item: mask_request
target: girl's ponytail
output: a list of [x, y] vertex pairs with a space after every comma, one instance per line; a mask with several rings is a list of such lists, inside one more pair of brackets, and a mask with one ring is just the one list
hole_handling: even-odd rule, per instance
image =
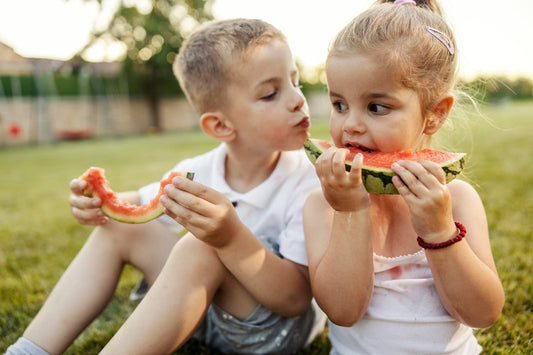
[[393, 3], [400, 5], [411, 5], [409, 4], [415, 5], [420, 7], [424, 7], [441, 16], [445, 16], [440, 5], [437, 1], [433, 0], [377, 0], [374, 4]]

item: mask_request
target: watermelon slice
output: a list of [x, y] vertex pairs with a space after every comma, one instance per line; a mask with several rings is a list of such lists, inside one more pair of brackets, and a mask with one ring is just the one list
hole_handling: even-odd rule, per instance
[[[79, 178], [86, 181], [87, 185], [83, 192], [87, 196], [97, 196], [102, 200], [101, 209], [108, 217], [121, 222], [134, 224], [145, 223], [158, 217], [164, 212], [164, 208], [159, 202], [160, 197], [164, 194], [163, 188], [170, 183], [175, 176], [183, 176], [181, 172], [173, 172], [165, 179], [160, 182], [160, 188], [157, 196], [153, 198], [150, 202], [141, 206], [133, 205], [127, 202], [123, 202], [118, 199], [115, 193], [110, 187], [108, 182], [104, 175], [104, 169], [95, 167], [91, 167]], [[194, 173], [188, 172], [184, 174], [189, 179], [193, 179]]]
[[[415, 161], [426, 160], [434, 162], [440, 165], [446, 174], [446, 182], [448, 183], [461, 173], [466, 163], [466, 153], [457, 153], [428, 149], [416, 151], [409, 150], [390, 153], [384, 153], [375, 151], [371, 152], [364, 151], [354, 148], [350, 148], [345, 161], [346, 170], [350, 171], [351, 167], [351, 163], [357, 153], [363, 154], [362, 179], [366, 189], [369, 193], [382, 194], [399, 194], [392, 182], [392, 178], [395, 174], [391, 169], [391, 165], [398, 160], [410, 160]], [[310, 138], [304, 144], [305, 151], [308, 157], [313, 164], [319, 156], [331, 146], [328, 141]]]

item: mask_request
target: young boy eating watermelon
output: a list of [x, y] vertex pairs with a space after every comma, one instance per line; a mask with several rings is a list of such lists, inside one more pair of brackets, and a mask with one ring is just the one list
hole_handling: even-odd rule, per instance
[[[113, 354], [171, 353], [193, 336], [220, 352], [242, 354], [289, 354], [297, 351], [309, 343], [323, 319], [312, 307], [301, 216], [304, 197], [319, 184], [312, 166], [301, 149], [309, 134], [310, 121], [306, 101], [299, 88], [298, 72], [284, 36], [274, 27], [259, 20], [237, 19], [209, 23], [193, 34], [182, 47], [175, 64], [175, 72], [192, 105], [199, 111], [202, 130], [222, 143], [214, 150], [179, 163], [171, 170], [195, 172], [194, 182], [182, 177], [174, 178], [161, 200], [167, 214], [146, 224], [132, 225], [119, 223], [104, 216], [99, 208], [101, 200], [82, 195], [85, 182], [72, 180], [70, 202], [73, 213], [80, 223], [97, 226], [56, 286], [43, 307], [16, 344], [8, 349], [8, 354], [57, 354], [63, 352], [108, 303], [115, 289], [124, 265], [131, 264], [142, 271], [152, 288], [131, 316], [102, 352]], [[145, 203], [156, 194], [159, 183], [120, 196], [133, 203]], [[190, 232], [179, 240], [175, 231], [183, 228]]]

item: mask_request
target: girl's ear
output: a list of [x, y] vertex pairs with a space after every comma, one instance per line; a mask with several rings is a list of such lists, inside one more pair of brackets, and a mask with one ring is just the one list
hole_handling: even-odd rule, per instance
[[201, 129], [207, 134], [212, 137], [220, 141], [224, 142], [228, 142], [234, 139], [236, 135], [236, 133], [231, 122], [220, 112], [208, 112], [201, 115], [200, 120]]
[[427, 135], [432, 135], [438, 131], [442, 126], [448, 117], [449, 114], [454, 102], [454, 99], [452, 95], [447, 95], [439, 99], [439, 100], [432, 110], [431, 110], [429, 119], [426, 122], [424, 133]]

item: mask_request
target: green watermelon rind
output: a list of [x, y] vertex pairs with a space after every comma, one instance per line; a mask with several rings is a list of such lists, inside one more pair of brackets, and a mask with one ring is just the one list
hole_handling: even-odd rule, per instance
[[141, 216], [130, 216], [120, 213], [118, 213], [109, 208], [107, 205], [103, 204], [100, 208], [105, 215], [117, 221], [122, 223], [133, 224], [141, 224], [146, 223], [161, 216], [164, 212], [164, 208], [160, 203], [156, 208], [145, 214]]
[[[392, 170], [384, 168], [373, 167], [363, 164], [361, 173], [363, 183], [367, 191], [367, 192], [377, 194], [399, 194], [392, 182], [392, 177], [396, 175]], [[448, 183], [456, 178], [463, 170], [466, 165], [467, 157], [466, 153], [455, 153], [456, 157], [450, 160], [440, 164], [446, 175], [446, 183]], [[323, 147], [320, 144], [321, 140], [310, 138], [304, 143], [304, 149], [309, 160], [314, 164], [318, 158], [324, 151]], [[346, 171], [350, 171], [351, 167], [351, 162], [346, 161], [345, 164]]]

